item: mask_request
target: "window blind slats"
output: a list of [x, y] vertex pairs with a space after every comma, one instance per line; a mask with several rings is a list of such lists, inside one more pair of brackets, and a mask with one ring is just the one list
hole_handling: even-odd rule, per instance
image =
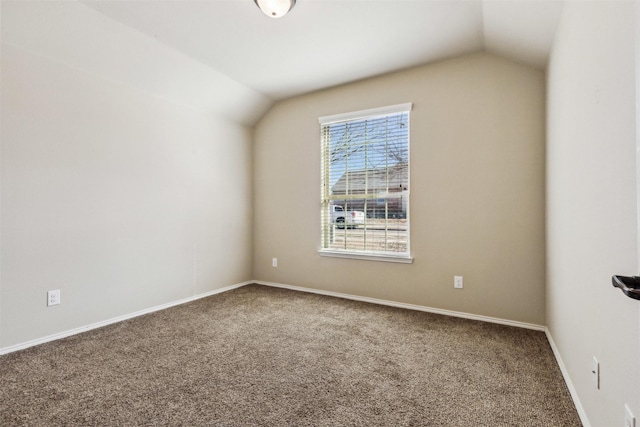
[[376, 108], [376, 115], [363, 118], [361, 113], [357, 119], [323, 123], [321, 118], [322, 174], [322, 219], [323, 249], [376, 253], [409, 254], [408, 208], [409, 204], [409, 114], [410, 104], [403, 104], [409, 107], [404, 111], [396, 111], [382, 116]]

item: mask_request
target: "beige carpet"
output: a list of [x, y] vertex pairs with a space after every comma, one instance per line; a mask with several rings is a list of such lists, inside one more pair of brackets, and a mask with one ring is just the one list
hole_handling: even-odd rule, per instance
[[0, 425], [52, 426], [57, 425], [327, 426], [581, 426], [580, 422], [544, 333], [273, 288], [251, 285], [184, 305], [0, 357]]

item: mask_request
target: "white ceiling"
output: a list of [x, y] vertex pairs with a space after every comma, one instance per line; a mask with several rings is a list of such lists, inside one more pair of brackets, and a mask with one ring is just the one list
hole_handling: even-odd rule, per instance
[[252, 0], [85, 0], [84, 4], [101, 13], [162, 43], [265, 96], [275, 100], [472, 52], [489, 51], [538, 68], [545, 67], [562, 6], [561, 1], [533, 0], [444, 0], [300, 0], [288, 15], [280, 19], [272, 19], [262, 14]]

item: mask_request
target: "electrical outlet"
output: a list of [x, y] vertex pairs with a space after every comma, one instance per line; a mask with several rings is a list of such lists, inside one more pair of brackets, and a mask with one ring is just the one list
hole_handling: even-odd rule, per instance
[[459, 289], [463, 289], [463, 276], [454, 276], [454, 288]]
[[47, 306], [51, 306], [60, 304], [61, 302], [61, 291], [59, 290], [52, 290], [47, 292]]
[[600, 389], [600, 368], [599, 363], [596, 357], [594, 355], [592, 363], [592, 379], [594, 386], [595, 384], [596, 389]]
[[629, 407], [626, 403], [625, 405], [625, 427], [636, 427], [636, 420]]
[[273, 259], [272, 257], [272, 267], [277, 267], [278, 265], [278, 259], [274, 257]]

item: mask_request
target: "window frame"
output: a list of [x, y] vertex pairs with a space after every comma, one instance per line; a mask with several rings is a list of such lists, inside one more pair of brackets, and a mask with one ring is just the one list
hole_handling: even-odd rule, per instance
[[[410, 175], [411, 166], [410, 143], [411, 131], [410, 116], [413, 106], [412, 102], [394, 105], [319, 117], [321, 155], [320, 164], [321, 168], [320, 175], [321, 180], [320, 215], [320, 246], [318, 250], [319, 255], [325, 257], [332, 257], [402, 263], [413, 263], [413, 258], [411, 254], [410, 235], [410, 197], [411, 192]], [[324, 152], [326, 148], [323, 133], [324, 127], [336, 124], [377, 118], [406, 112], [408, 121], [407, 146], [407, 164], [408, 172], [407, 181], [408, 195], [406, 215], [407, 225], [407, 251], [398, 253], [367, 250], [354, 250], [325, 248], [324, 233], [326, 215], [323, 211], [331, 199], [327, 197], [326, 169], [328, 165]], [[329, 212], [329, 227], [331, 214]]]

